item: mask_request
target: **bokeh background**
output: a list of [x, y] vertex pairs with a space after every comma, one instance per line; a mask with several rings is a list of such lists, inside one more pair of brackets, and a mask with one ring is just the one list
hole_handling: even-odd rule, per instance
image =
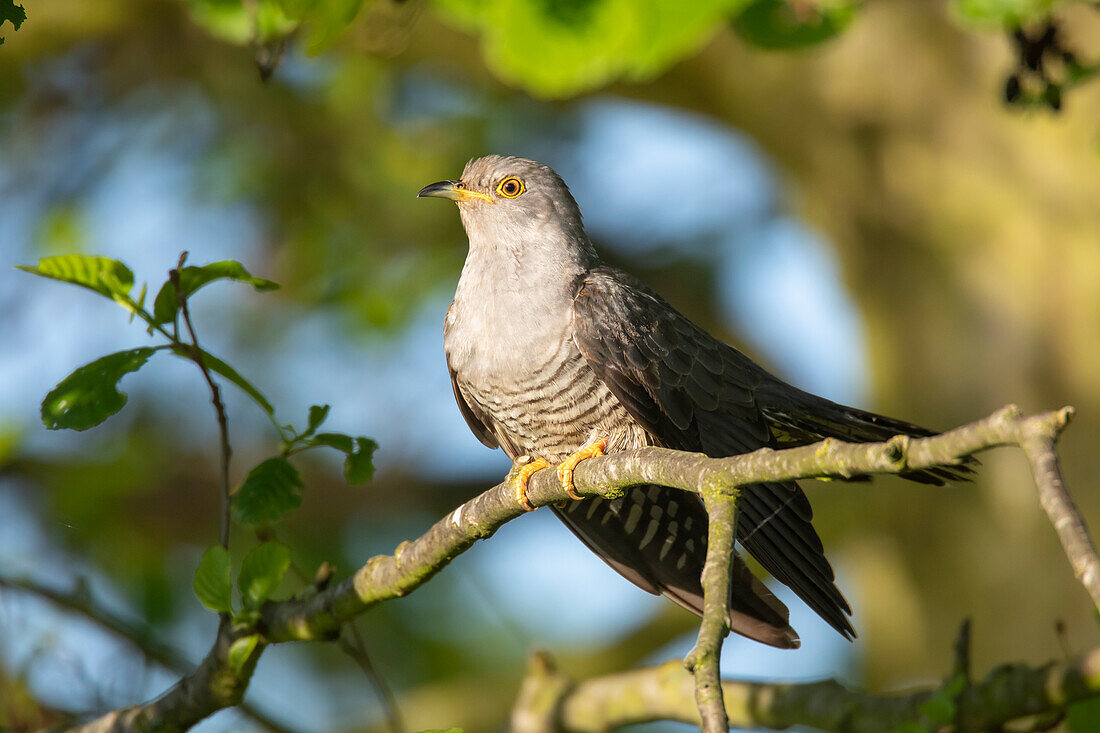
[[[307, 570], [328, 559], [346, 573], [501, 479], [509, 464], [469, 435], [450, 394], [441, 345], [441, 325], [466, 251], [454, 207], [413, 198], [423, 184], [457, 175], [468, 158], [491, 152], [526, 155], [552, 164], [570, 184], [604, 257], [642, 277], [687, 314], [802, 388], [940, 429], [976, 419], [1011, 401], [1028, 412], [1074, 404], [1080, 413], [1060, 445], [1067, 477], [1086, 519], [1100, 525], [1100, 83], [1067, 88], [1058, 114], [1044, 104], [1006, 105], [1002, 91], [1019, 58], [1007, 26], [1052, 3], [907, 0], [691, 4], [588, 0], [237, 2], [233, 0], [27, 2], [28, 21], [17, 31], [0, 25], [0, 412], [0, 575], [82, 593], [196, 661], [206, 652], [217, 622], [190, 591], [195, 565], [217, 535], [217, 429], [204, 384], [191, 365], [162, 356], [121, 384], [131, 401], [120, 415], [88, 433], [47, 432], [37, 416], [40, 398], [76, 366], [149, 338], [109, 301], [11, 269], [44, 256], [82, 251], [121, 259], [155, 289], [185, 249], [194, 264], [232, 258], [284, 287], [263, 295], [233, 284], [210, 286], [193, 301], [201, 340], [264, 389], [282, 420], [302, 424], [309, 404], [332, 404], [328, 427], [377, 439], [377, 477], [365, 487], [347, 487], [336, 458], [304, 459], [305, 505], [275, 530]], [[1100, 643], [1100, 626], [1039, 506], [1021, 455], [991, 452], [973, 483], [937, 489], [884, 478], [869, 484], [807, 483], [819, 530], [853, 608], [859, 639], [847, 644], [781, 588], [804, 648], [782, 653], [732, 638], [723, 667], [729, 676], [796, 681], [831, 676], [880, 692], [933, 682], [950, 670], [953, 635], [971, 617], [976, 673], [1004, 661], [1044, 662]], [[372, 610], [358, 624], [375, 666], [394, 691], [409, 728], [501, 729], [530, 652], [545, 647], [578, 679], [682, 655], [690, 645], [695, 617], [634, 588], [586, 551], [553, 517], [540, 511], [511, 523], [411, 596]], [[23, 729], [150, 698], [176, 678], [124, 641], [32, 594], [0, 589], [0, 728]], [[378, 693], [354, 663], [330, 645], [289, 645], [266, 651], [246, 700], [289, 731], [385, 731]], [[266, 418], [241, 395], [229, 393], [234, 482], [278, 447]], [[1100, 58], [1100, 12], [1068, 1], [1054, 8], [1065, 47]], [[254, 722], [228, 710], [200, 725], [206, 731], [254, 729]], [[740, 11], [790, 14], [776, 37]], [[237, 557], [255, 537], [235, 531]]]

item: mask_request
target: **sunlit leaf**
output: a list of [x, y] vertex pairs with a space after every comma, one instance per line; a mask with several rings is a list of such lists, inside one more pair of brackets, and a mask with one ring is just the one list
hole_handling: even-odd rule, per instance
[[230, 669], [239, 674], [258, 644], [259, 638], [259, 634], [252, 634], [236, 639], [230, 646], [227, 659]]
[[284, 37], [295, 29], [298, 24], [284, 13], [279, 0], [252, 0], [246, 3], [239, 0], [185, 0], [185, 6], [193, 22], [204, 28], [212, 35], [224, 41], [239, 45], [247, 45], [253, 43], [264, 43], [272, 39]]
[[125, 374], [138, 370], [157, 349], [150, 347], [142, 347], [105, 356], [77, 369], [56, 386], [44, 399], [41, 406], [42, 421], [49, 430], [62, 429], [84, 430], [99, 424], [120, 410], [127, 403], [127, 396], [117, 390], [117, 384]]
[[960, 16], [966, 20], [985, 25], [1010, 26], [1019, 25], [1027, 21], [1047, 16], [1053, 7], [1059, 4], [1064, 0], [955, 0], [954, 4]]
[[809, 46], [822, 42], [838, 34], [848, 26], [859, 6], [859, 2], [842, 0], [831, 3], [797, 5], [784, 0], [755, 0], [733, 20], [733, 27], [741, 38], [759, 47], [773, 49], [791, 49]]
[[[274, 408], [261, 392], [229, 365], [203, 349], [202, 354], [203, 364], [210, 370], [227, 379], [247, 394], [269, 415], [274, 413]], [[191, 355], [188, 349], [173, 347], [171, 353], [191, 361]]]
[[41, 258], [37, 266], [16, 266], [20, 270], [41, 276], [85, 287], [112, 299], [116, 297], [128, 297], [134, 281], [132, 271], [120, 262], [106, 257], [75, 254]]
[[304, 485], [297, 470], [287, 461], [279, 456], [264, 461], [251, 470], [234, 499], [235, 514], [238, 521], [245, 524], [268, 524], [278, 521], [283, 515], [300, 507]]
[[245, 557], [242, 564], [238, 582], [244, 606], [251, 609], [258, 608], [270, 595], [282, 580], [291, 563], [291, 553], [287, 547], [277, 542], [266, 542], [252, 549]]
[[[186, 266], [179, 272], [180, 286], [185, 298], [189, 297], [205, 285], [218, 280], [228, 279], [249, 284], [258, 291], [266, 291], [276, 289], [280, 286], [272, 281], [252, 276], [239, 262], [230, 260], [212, 263], [202, 266]], [[169, 323], [175, 319], [179, 304], [176, 288], [172, 281], [167, 281], [161, 287], [154, 301], [154, 321], [159, 324]]]
[[231, 594], [230, 561], [228, 553], [222, 546], [218, 545], [210, 548], [204, 553], [194, 577], [193, 586], [194, 592], [204, 606], [214, 611], [221, 612], [231, 612], [230, 592]]
[[564, 0], [560, 2], [530, 2], [526, 0], [483, 0], [471, 11], [468, 0], [436, 0], [436, 7], [457, 25], [480, 33], [486, 63], [497, 75], [541, 97], [563, 97], [596, 87], [620, 77], [635, 79], [649, 79], [700, 46], [749, 0], [653, 0], [641, 4], [632, 0]]
[[311, 54], [319, 53], [329, 47], [339, 37], [355, 18], [364, 4], [364, 0], [278, 0], [284, 13], [289, 17], [306, 24], [307, 37], [306, 44], [307, 52]]
[[374, 440], [359, 436], [355, 441], [355, 450], [347, 455], [344, 466], [345, 477], [348, 483], [354, 485], [366, 483], [372, 478], [374, 470], [373, 459], [373, 453], [377, 448], [377, 444]]

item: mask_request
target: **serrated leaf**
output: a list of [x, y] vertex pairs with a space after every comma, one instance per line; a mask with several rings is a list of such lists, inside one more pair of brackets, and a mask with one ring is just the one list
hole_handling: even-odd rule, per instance
[[250, 634], [250, 635], [239, 638], [232, 643], [228, 652], [227, 659], [229, 666], [234, 672], [239, 674], [255, 649], [259, 641], [259, 634]]
[[41, 405], [41, 416], [46, 427], [51, 430], [62, 429], [84, 430], [99, 424], [120, 410], [127, 403], [127, 396], [117, 390], [117, 384], [124, 375], [139, 369], [158, 349], [150, 347], [142, 347], [105, 356], [75, 370], [48, 393]]
[[328, 416], [330, 409], [330, 405], [324, 405], [322, 406], [314, 405], [309, 408], [308, 427], [305, 436], [312, 435]]
[[321, 433], [312, 437], [309, 445], [329, 446], [346, 454], [350, 454], [354, 452], [354, 441], [352, 437], [341, 433]]
[[286, 460], [280, 457], [274, 457], [264, 461], [251, 470], [242, 486], [235, 496], [234, 503], [235, 515], [239, 522], [253, 525], [274, 523], [289, 512], [301, 506], [303, 485], [298, 471]]
[[230, 560], [227, 550], [219, 545], [210, 548], [205, 552], [196, 571], [193, 583], [194, 592], [204, 606], [214, 611], [227, 613], [232, 611], [230, 597], [231, 591], [230, 568]]
[[349, 454], [345, 460], [344, 469], [345, 477], [348, 483], [354, 485], [367, 483], [373, 477], [374, 467], [372, 457], [374, 452], [377, 448], [377, 444], [374, 440], [359, 436], [355, 441], [355, 451]]
[[[270, 415], [274, 414], [274, 408], [261, 392], [229, 365], [203, 349], [201, 353], [204, 365], [210, 370], [227, 379], [251, 397], [264, 411]], [[191, 361], [191, 354], [189, 350], [181, 347], [172, 347], [172, 351], [175, 355]]]
[[[278, 284], [272, 281], [252, 276], [243, 265], [236, 261], [228, 260], [200, 266], [188, 266], [179, 271], [180, 288], [186, 299], [206, 285], [217, 280], [232, 280], [248, 284], [258, 291], [267, 291], [279, 288]], [[176, 287], [171, 281], [166, 281], [159, 290], [154, 302], [153, 318], [157, 324], [169, 323], [175, 319], [179, 304]]]
[[291, 562], [291, 553], [287, 547], [277, 542], [266, 542], [252, 549], [245, 557], [242, 564], [238, 582], [244, 606], [250, 609], [259, 608], [281, 582]]
[[84, 287], [112, 299], [119, 297], [127, 298], [134, 282], [132, 271], [122, 263], [107, 257], [75, 254], [41, 258], [37, 266], [15, 266], [19, 270]]
[[769, 49], [796, 49], [820, 43], [831, 38], [848, 27], [860, 3], [838, 0], [832, 3], [797, 7], [785, 0], [755, 0], [734, 19], [732, 25], [741, 38], [758, 47]]

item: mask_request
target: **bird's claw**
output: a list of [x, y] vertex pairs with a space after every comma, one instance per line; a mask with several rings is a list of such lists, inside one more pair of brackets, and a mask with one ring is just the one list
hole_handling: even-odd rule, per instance
[[573, 478], [575, 467], [583, 460], [593, 457], [603, 456], [608, 441], [600, 439], [595, 441], [567, 457], [557, 468], [558, 477], [568, 496], [575, 501], [585, 498], [576, 493]]
[[513, 491], [517, 502], [524, 510], [529, 512], [535, 509], [527, 499], [527, 485], [531, 475], [542, 469], [550, 467], [551, 463], [541, 458], [532, 461], [529, 456], [522, 456], [516, 459], [515, 464], [507, 479], [507, 484]]

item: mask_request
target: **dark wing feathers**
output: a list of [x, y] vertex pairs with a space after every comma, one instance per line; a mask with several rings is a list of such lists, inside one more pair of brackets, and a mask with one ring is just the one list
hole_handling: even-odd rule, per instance
[[[583, 282], [574, 301], [574, 339], [583, 355], [627, 409], [663, 446], [727, 457], [775, 444], [766, 417], [754, 397], [766, 374], [743, 355], [705, 333], [652, 292], [626, 274], [609, 268], [597, 268]], [[794, 482], [753, 485], [743, 490], [737, 536], [745, 548], [775, 577], [786, 584], [840, 633], [850, 638], [855, 633], [848, 620], [849, 606], [834, 584], [834, 574], [823, 554], [821, 542], [811, 524], [812, 512], [804, 494]]]
[[[703, 598], [700, 578], [705, 560], [707, 513], [698, 499], [679, 490], [655, 486], [634, 487], [625, 497], [614, 500], [595, 498], [580, 502], [571, 502], [563, 509], [553, 509], [575, 535], [621, 575], [650, 593], [661, 593], [697, 614], [702, 614]], [[731, 628], [746, 636], [779, 648], [798, 648], [800, 641], [789, 625], [789, 611], [751, 572], [741, 558], [735, 555], [730, 604]]]
[[[830, 437], [851, 442], [881, 442], [899, 434], [920, 437], [935, 435], [933, 431], [911, 423], [845, 406], [803, 391], [774, 378], [761, 385], [757, 392], [758, 403], [771, 424], [780, 445], [805, 445]], [[901, 474], [904, 478], [923, 483], [942, 485], [946, 482], [967, 480], [978, 460], [971, 458], [959, 466], [938, 468]]]

